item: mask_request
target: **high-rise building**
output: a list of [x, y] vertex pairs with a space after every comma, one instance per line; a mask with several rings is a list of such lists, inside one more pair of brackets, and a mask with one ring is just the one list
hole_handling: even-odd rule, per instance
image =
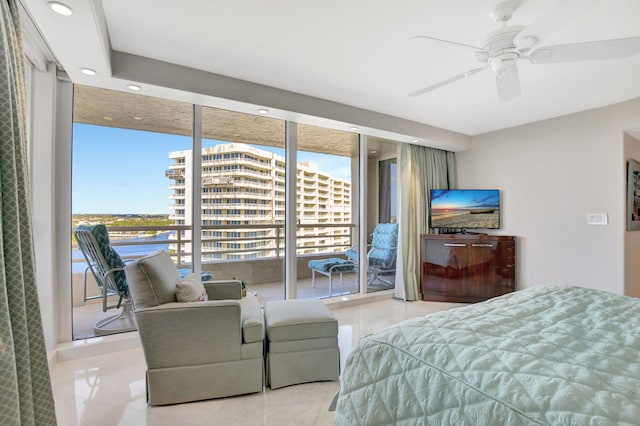
[[[238, 259], [282, 256], [284, 247], [285, 195], [285, 158], [278, 154], [241, 143], [225, 143], [202, 149], [201, 178], [202, 257], [204, 261], [222, 259]], [[334, 177], [308, 161], [297, 164], [297, 181], [296, 207], [298, 224], [297, 237], [297, 253], [302, 254], [341, 251], [351, 243], [351, 184], [348, 180]], [[176, 225], [189, 225], [193, 215], [191, 209], [193, 167], [191, 150], [169, 152], [169, 158], [173, 161], [165, 175], [175, 181], [170, 185], [173, 213], [170, 217]], [[184, 259], [188, 261], [191, 250], [191, 243], [183, 243]], [[180, 239], [191, 241], [191, 231], [182, 231]], [[175, 250], [178, 245], [172, 245], [169, 250]]]

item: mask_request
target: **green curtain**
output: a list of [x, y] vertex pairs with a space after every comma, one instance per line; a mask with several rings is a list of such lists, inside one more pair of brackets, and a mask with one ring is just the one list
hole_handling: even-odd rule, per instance
[[26, 145], [24, 59], [20, 29], [18, 8], [15, 0], [0, 0], [2, 15], [0, 34], [0, 184], [1, 191], [0, 202], [0, 425], [55, 425], [56, 421], [40, 312], [35, 281], [29, 191]]
[[401, 281], [405, 284], [396, 291], [396, 296], [408, 301], [419, 300], [420, 294], [420, 234], [429, 233], [428, 219], [429, 199], [430, 189], [446, 189], [455, 187], [455, 168], [454, 153], [432, 148], [403, 143], [401, 150], [400, 159], [401, 200], [403, 207], [400, 211], [400, 235], [401, 243], [399, 256], [402, 260]]

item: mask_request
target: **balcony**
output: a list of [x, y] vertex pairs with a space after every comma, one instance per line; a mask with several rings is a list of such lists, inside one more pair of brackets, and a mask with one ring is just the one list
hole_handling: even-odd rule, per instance
[[230, 176], [215, 175], [213, 176], [207, 176], [202, 178], [202, 186], [204, 187], [213, 185], [232, 184], [234, 183], [234, 178]]
[[184, 165], [181, 166], [184, 168], [174, 169], [169, 169], [165, 170], [165, 176], [168, 178], [173, 179], [184, 178], [185, 174], [185, 172]]
[[[216, 279], [226, 279], [237, 278], [247, 282], [247, 287], [263, 300], [280, 300], [284, 298], [284, 225], [267, 224], [263, 225], [203, 226], [202, 270], [212, 271]], [[317, 276], [315, 289], [311, 285], [311, 272], [307, 265], [308, 261], [314, 258], [332, 257], [343, 253], [353, 245], [355, 225], [350, 223], [340, 224], [298, 224], [297, 249], [297, 298], [330, 298], [327, 276]], [[191, 229], [187, 226], [172, 225], [152, 227], [108, 227], [112, 245], [125, 260], [134, 259], [160, 249], [167, 250], [179, 268], [191, 268], [192, 250]], [[84, 300], [83, 274], [87, 266], [79, 249], [74, 244], [72, 251], [73, 339], [94, 337], [92, 325], [97, 320], [114, 314], [113, 309], [103, 314], [100, 299]], [[346, 273], [341, 288], [337, 277], [335, 278], [331, 296], [357, 293], [359, 289], [356, 273]], [[87, 276], [86, 297], [99, 295], [98, 287], [89, 271]], [[131, 238], [133, 233], [144, 233], [146, 237]], [[238, 244], [239, 249], [228, 249], [228, 244]], [[216, 243], [222, 247], [213, 247]], [[265, 244], [259, 247], [253, 245]]]

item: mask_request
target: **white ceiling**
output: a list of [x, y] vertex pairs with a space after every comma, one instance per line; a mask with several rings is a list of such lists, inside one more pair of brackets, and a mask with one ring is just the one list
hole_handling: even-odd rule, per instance
[[[468, 48], [422, 39], [408, 40], [411, 36], [426, 35], [475, 46], [481, 45], [485, 34], [500, 27], [488, 16], [495, 0], [325, 0], [321, 1], [275, 0], [210, 1], [200, 0], [169, 1], [165, 0], [67, 0], [75, 13], [70, 17], [57, 16], [46, 7], [46, 0], [22, 0], [59, 61], [74, 82], [109, 88], [123, 88], [122, 82], [110, 77], [109, 53], [111, 49], [279, 88], [466, 134], [473, 135], [580, 111], [640, 97], [640, 53], [630, 58], [604, 61], [535, 65], [523, 60], [518, 62], [522, 91], [518, 98], [503, 103], [498, 100], [493, 72], [488, 70], [417, 97], [408, 97], [408, 93], [479, 66]], [[585, 13], [564, 24], [561, 30], [539, 44], [556, 44], [639, 36], [640, 0], [599, 0]], [[517, 0], [521, 3], [509, 24], [527, 25], [532, 23], [558, 0]], [[79, 72], [80, 67], [94, 68], [100, 73], [95, 77], [86, 77]]]

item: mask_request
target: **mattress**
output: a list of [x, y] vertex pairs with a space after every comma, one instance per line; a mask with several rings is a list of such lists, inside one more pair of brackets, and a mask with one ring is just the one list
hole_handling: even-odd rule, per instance
[[438, 425], [583, 425], [640, 424], [640, 300], [585, 288], [561, 286], [545, 286], [518, 291], [480, 303], [402, 322], [396, 326], [362, 338], [348, 357], [343, 373], [336, 409], [336, 424], [343, 425], [433, 424]]

